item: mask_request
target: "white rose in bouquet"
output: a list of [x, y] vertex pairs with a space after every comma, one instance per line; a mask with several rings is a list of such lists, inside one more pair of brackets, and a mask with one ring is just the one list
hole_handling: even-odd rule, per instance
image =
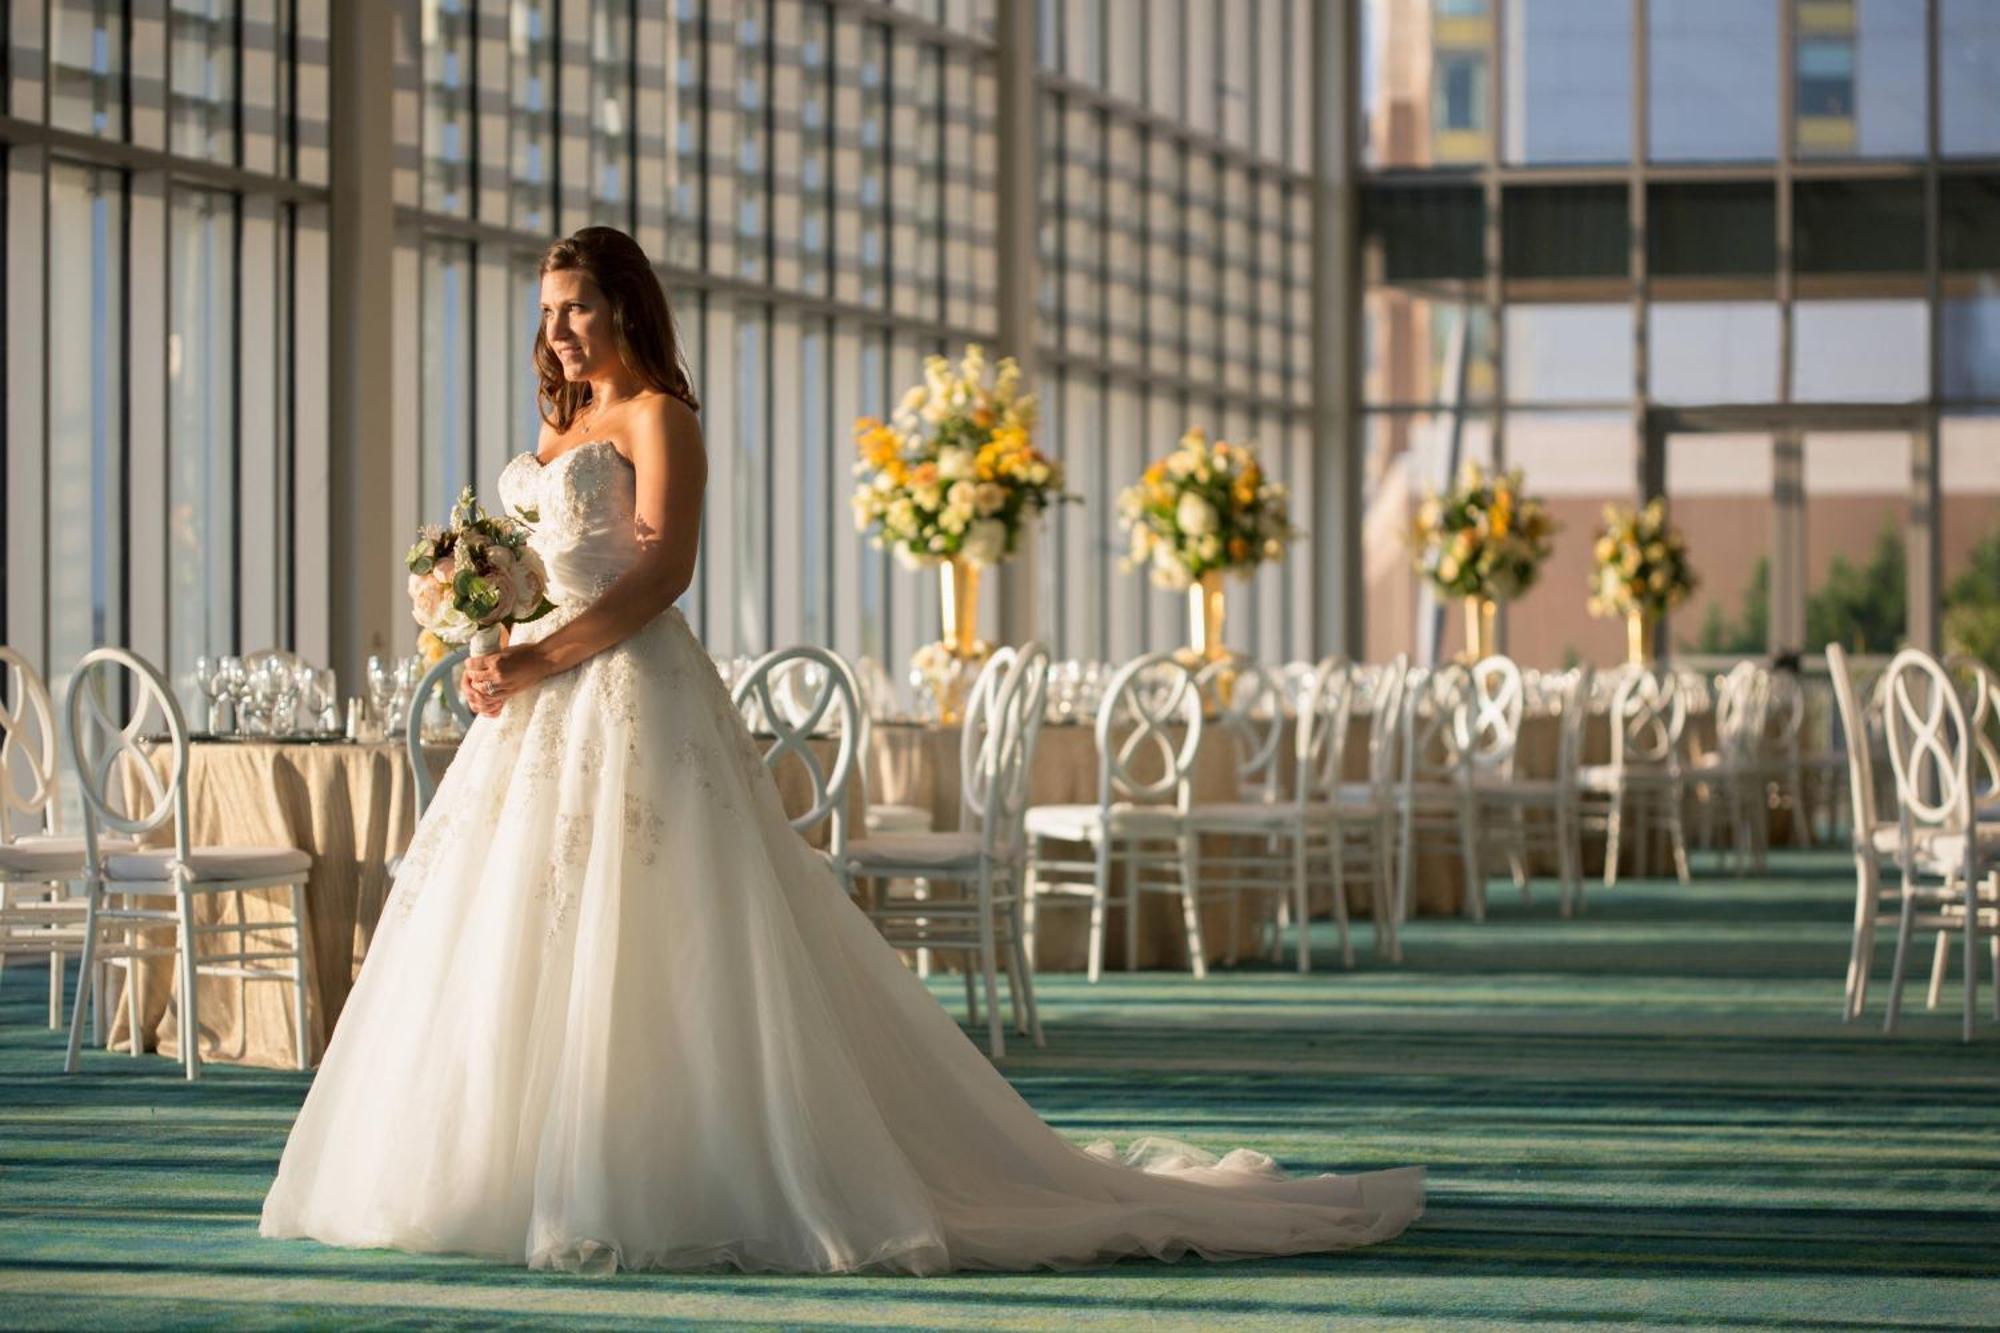
[[1216, 526], [1217, 514], [1213, 506], [1198, 493], [1189, 490], [1181, 495], [1175, 513], [1177, 525], [1186, 536], [1198, 538], [1213, 532]]

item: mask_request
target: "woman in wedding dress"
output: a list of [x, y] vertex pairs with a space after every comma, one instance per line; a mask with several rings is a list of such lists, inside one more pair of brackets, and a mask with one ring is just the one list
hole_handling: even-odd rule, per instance
[[463, 672], [477, 717], [413, 837], [368, 956], [292, 1132], [262, 1214], [262, 1233], [346, 1245], [464, 1253], [555, 1269], [738, 1267], [749, 1271], [931, 1273], [1086, 1266], [1128, 1256], [1240, 1258], [1359, 1247], [1393, 1237], [1422, 1212], [1422, 1168], [1291, 1178], [1261, 1153], [1239, 1149], [1219, 1158], [1165, 1139], [1076, 1147], [1040, 1120], [878, 935], [819, 856], [798, 837], [710, 659], [672, 604], [693, 578], [705, 469], [700, 429], [665, 298], [645, 255], [623, 232], [592, 227], [554, 245], [541, 263], [543, 320], [534, 351], [546, 424], [538, 451], [511, 460], [498, 478], [503, 505], [538, 509], [533, 542], [549, 568], [556, 612], [514, 629], [508, 644]]

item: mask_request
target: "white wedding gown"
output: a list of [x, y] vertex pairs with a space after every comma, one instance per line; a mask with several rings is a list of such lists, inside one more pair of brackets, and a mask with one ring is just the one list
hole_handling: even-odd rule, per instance
[[[1166, 1139], [1140, 1139], [1125, 1153], [1071, 1145], [1035, 1115], [849, 900], [821, 858], [790, 828], [776, 791], [712, 664], [678, 611], [669, 611], [617, 646], [511, 700], [497, 718], [476, 720], [413, 837], [372, 947], [289, 1139], [262, 1214], [262, 1233], [344, 1245], [455, 1252], [560, 1269], [736, 1267], [752, 1271], [929, 1273], [1084, 1266], [1127, 1256], [1238, 1258], [1358, 1247], [1393, 1237], [1422, 1212], [1422, 1168], [1290, 1178], [1257, 1151], [1214, 1157]], [[535, 538], [562, 609], [516, 632], [520, 642], [548, 633], [605, 588], [634, 557], [632, 471], [613, 446], [599, 441], [542, 463], [523, 454], [499, 478], [505, 504], [540, 506]]]

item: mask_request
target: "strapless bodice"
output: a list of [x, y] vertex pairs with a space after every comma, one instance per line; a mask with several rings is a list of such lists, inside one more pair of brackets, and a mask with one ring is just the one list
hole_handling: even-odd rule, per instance
[[533, 452], [519, 454], [501, 470], [497, 491], [506, 513], [529, 508], [536, 513], [530, 545], [541, 555], [549, 573], [549, 599], [572, 612], [599, 596], [637, 559], [638, 547], [634, 526], [635, 488], [632, 467], [607, 439], [578, 444], [544, 466]]

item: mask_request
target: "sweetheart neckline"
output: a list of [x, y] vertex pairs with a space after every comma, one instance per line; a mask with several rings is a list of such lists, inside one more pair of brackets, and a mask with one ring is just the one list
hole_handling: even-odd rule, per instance
[[[563, 451], [551, 460], [543, 461], [536, 450], [523, 451], [518, 457], [528, 459], [534, 462], [538, 471], [547, 471], [560, 463], [563, 459], [596, 445], [613, 445], [607, 437], [586, 441]], [[623, 460], [624, 455], [617, 454]]]

